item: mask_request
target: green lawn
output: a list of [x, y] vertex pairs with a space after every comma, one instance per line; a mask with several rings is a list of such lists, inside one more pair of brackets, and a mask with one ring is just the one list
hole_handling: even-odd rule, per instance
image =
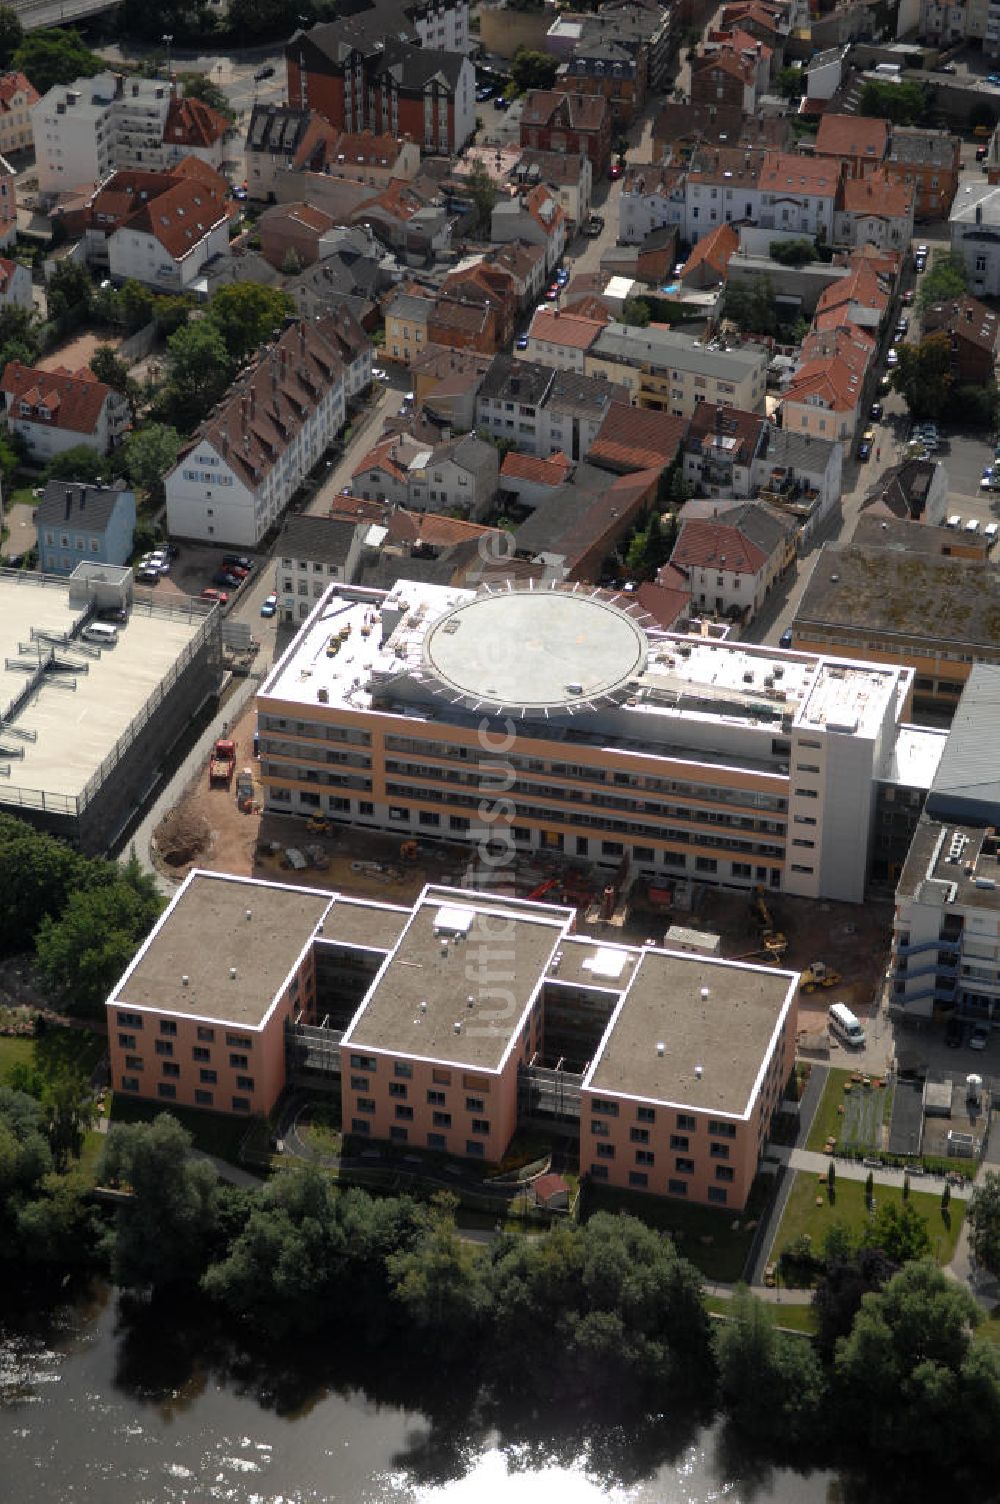
[[[826, 1231], [835, 1222], [844, 1223], [852, 1234], [859, 1235], [868, 1221], [864, 1182], [837, 1178], [834, 1204], [829, 1202], [825, 1182], [820, 1185], [816, 1175], [800, 1171], [796, 1176], [774, 1245], [773, 1259], [775, 1263], [785, 1248], [804, 1234], [808, 1234], [817, 1253], [821, 1250]], [[933, 1255], [939, 1264], [946, 1264], [952, 1257], [966, 1208], [963, 1202], [953, 1198], [949, 1208], [950, 1226], [943, 1221], [939, 1196], [911, 1190], [909, 1199], [915, 1210], [926, 1219]], [[890, 1200], [902, 1203], [901, 1188], [875, 1184], [876, 1209]], [[822, 1205], [816, 1206], [817, 1198], [821, 1198]]]
[[[671, 1232], [679, 1250], [710, 1281], [734, 1283], [742, 1278], [755, 1229], [747, 1225], [759, 1215], [770, 1184], [765, 1178], [764, 1189], [755, 1184], [746, 1212], [737, 1217], [731, 1212], [601, 1186], [588, 1185], [582, 1199], [585, 1217], [599, 1211], [632, 1215], [658, 1230]], [[738, 1221], [739, 1231], [733, 1231], [733, 1224]]]
[[[828, 1077], [806, 1144], [807, 1150], [822, 1151], [829, 1136], [844, 1140], [844, 1116], [837, 1111], [840, 1106], [850, 1106], [849, 1099], [851, 1094], [844, 1091], [845, 1082], [849, 1082], [854, 1072], [850, 1069], [834, 1068], [829, 1070]], [[892, 1094], [890, 1088], [878, 1088], [878, 1095], [881, 1100], [881, 1122], [887, 1122], [891, 1110]], [[880, 1147], [874, 1141], [869, 1145], [862, 1145], [856, 1139], [854, 1147]], [[852, 1091], [863, 1090], [855, 1086]]]
[[77, 1064], [90, 1073], [107, 1049], [106, 1037], [93, 1031], [59, 1028], [50, 1028], [39, 1037], [23, 1036], [0, 1036], [0, 1082], [8, 1081], [11, 1068], [16, 1064], [30, 1066], [37, 1063], [41, 1069], [51, 1069], [63, 1064]]
[[239, 1164], [239, 1149], [250, 1127], [250, 1119], [203, 1110], [188, 1108], [172, 1103], [158, 1103], [135, 1100], [116, 1093], [109, 1100], [109, 1115], [112, 1123], [149, 1122], [164, 1111], [176, 1119], [191, 1133], [195, 1148], [205, 1153], [220, 1157], [234, 1164]]
[[0, 1036], [0, 1082], [6, 1082], [12, 1067], [17, 1064], [32, 1065], [34, 1058], [34, 1048], [35, 1042], [32, 1037], [12, 1036]]
[[[771, 1315], [775, 1325], [784, 1329], [812, 1336], [817, 1331], [817, 1321], [811, 1303], [762, 1302]], [[718, 1318], [727, 1319], [731, 1317], [733, 1306], [730, 1298], [705, 1294], [702, 1301], [710, 1314]]]

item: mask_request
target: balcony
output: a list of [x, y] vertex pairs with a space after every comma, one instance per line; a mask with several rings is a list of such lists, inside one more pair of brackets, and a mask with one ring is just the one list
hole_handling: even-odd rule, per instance
[[907, 957], [933, 950], [944, 952], [951, 955], [958, 955], [961, 947], [960, 940], [949, 940], [942, 937], [938, 937], [919, 942], [915, 944], [898, 941], [895, 948], [896, 957]]

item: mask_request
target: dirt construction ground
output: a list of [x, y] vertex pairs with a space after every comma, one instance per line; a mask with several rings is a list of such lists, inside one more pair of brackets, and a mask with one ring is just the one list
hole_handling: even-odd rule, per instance
[[110, 331], [100, 334], [91, 332], [81, 333], [37, 361], [37, 366], [42, 369], [51, 371], [61, 367], [76, 371], [88, 366], [91, 359], [99, 346], [106, 345], [115, 350], [122, 342], [121, 335]]

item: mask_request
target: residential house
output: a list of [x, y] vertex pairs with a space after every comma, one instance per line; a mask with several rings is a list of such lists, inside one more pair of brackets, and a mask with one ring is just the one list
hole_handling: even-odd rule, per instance
[[920, 311], [923, 336], [942, 333], [948, 336], [950, 347], [950, 368], [955, 381], [961, 384], [981, 385], [994, 380], [1000, 333], [1000, 321], [996, 312], [968, 294], [959, 298], [931, 305]]
[[492, 210], [490, 238], [495, 245], [517, 241], [544, 246], [546, 272], [552, 272], [562, 258], [566, 243], [566, 216], [556, 197], [545, 185], [539, 184], [515, 197], [497, 202]]
[[655, 504], [660, 476], [658, 468], [616, 476], [609, 485], [607, 472], [581, 463], [568, 482], [550, 494], [517, 529], [513, 538], [517, 556], [540, 563], [562, 580], [596, 582], [607, 559]]
[[359, 182], [383, 191], [394, 180], [411, 181], [420, 171], [421, 156], [419, 145], [413, 139], [396, 137], [389, 133], [376, 134], [369, 129], [358, 132], [342, 132], [336, 140], [323, 165], [325, 175], [342, 180]]
[[0, 155], [0, 249], [9, 250], [15, 248], [17, 237], [17, 193], [16, 189], [17, 175], [14, 168], [4, 157]]
[[428, 326], [434, 305], [433, 299], [418, 292], [412, 286], [404, 285], [391, 299], [384, 308], [385, 329], [384, 352], [386, 357], [408, 366], [429, 345]]
[[164, 125], [160, 165], [168, 169], [187, 157], [194, 157], [218, 172], [222, 171], [226, 157], [227, 143], [232, 133], [230, 122], [220, 111], [192, 96], [181, 97], [175, 94], [170, 100]]
[[608, 408], [601, 426], [589, 448], [587, 457], [589, 464], [617, 474], [656, 471], [661, 475], [672, 467], [680, 453], [687, 427], [687, 421], [653, 409], [638, 409], [621, 402], [612, 402]]
[[276, 200], [279, 186], [288, 174], [323, 171], [334, 154], [339, 134], [321, 115], [308, 107], [257, 103], [252, 109], [245, 142], [246, 177], [249, 197], [256, 200]]
[[358, 206], [348, 217], [348, 223], [369, 225], [383, 243], [392, 249], [408, 264], [427, 263], [450, 253], [454, 217], [436, 189], [422, 179], [412, 181], [394, 180], [384, 189]]
[[770, 77], [772, 50], [762, 42], [737, 29], [731, 32], [709, 31], [698, 57], [691, 61], [690, 99], [693, 104], [723, 106], [740, 109], [744, 114], [753, 115], [760, 99], [767, 90]]
[[803, 343], [801, 364], [794, 374], [781, 399], [781, 421], [785, 429], [850, 445], [856, 433], [864, 399], [866, 375], [875, 353], [875, 342], [865, 331], [848, 325], [826, 331], [814, 331]]
[[82, 562], [122, 566], [128, 563], [132, 553], [136, 514], [135, 494], [121, 481], [109, 486], [70, 481], [50, 480], [34, 513], [38, 547], [38, 572], [43, 575], [68, 575]]
[[823, 241], [832, 240], [834, 231], [834, 214], [844, 170], [843, 164], [830, 158], [808, 156], [769, 151], [764, 158], [759, 179], [760, 203], [758, 222], [762, 228], [786, 230]]
[[739, 30], [745, 34], [768, 45], [772, 54], [772, 75], [782, 66], [784, 51], [791, 26], [789, 7], [769, 3], [765, 0], [734, 0], [722, 6], [720, 17], [720, 26], [723, 31]]
[[731, 28], [708, 28], [702, 43], [702, 55], [707, 57], [732, 56], [752, 66], [755, 71], [755, 99], [759, 100], [767, 92], [771, 77], [773, 54], [771, 47], [762, 40], [736, 26]]
[[[132, 212], [123, 217], [107, 235], [108, 274], [120, 283], [133, 279], [158, 291], [181, 292], [192, 288], [209, 260], [229, 254], [229, 228], [234, 209], [228, 194], [228, 184], [215, 171], [186, 158], [172, 174], [158, 174], [159, 183], [132, 198]], [[107, 187], [113, 194], [122, 190], [114, 179]], [[90, 222], [99, 229], [99, 207]]]
[[508, 274], [514, 289], [518, 311], [524, 311], [535, 305], [545, 288], [547, 277], [547, 266], [546, 245], [512, 240], [492, 249], [484, 257], [486, 263]]
[[518, 191], [540, 184], [547, 187], [557, 200], [570, 227], [584, 225], [590, 218], [593, 186], [593, 168], [586, 152], [573, 153], [529, 148], [524, 148], [520, 152], [510, 177]]
[[331, 582], [353, 583], [359, 571], [364, 543], [374, 524], [366, 520], [353, 521], [309, 515], [296, 515], [284, 519], [274, 551], [275, 567], [275, 589], [281, 621], [301, 622], [309, 615]]
[[287, 96], [290, 104], [317, 109], [338, 131], [363, 131], [410, 138], [425, 150], [452, 155], [462, 147], [475, 131], [475, 73], [471, 63], [461, 50], [449, 51], [407, 36], [393, 7], [378, 7], [296, 31], [286, 46]]
[[864, 177], [884, 163], [889, 146], [891, 126], [885, 119], [824, 111], [821, 117], [815, 143], [815, 155], [833, 158], [846, 164], [846, 175], [850, 178]]
[[627, 168], [621, 183], [619, 199], [619, 239], [628, 243], [642, 243], [651, 232], [673, 226], [687, 239], [687, 221], [684, 171], [680, 167], [637, 164]]
[[570, 56], [560, 64], [556, 86], [585, 94], [601, 95], [608, 100], [616, 127], [626, 128], [644, 108], [648, 89], [661, 89], [664, 85], [670, 47], [671, 14], [667, 7], [632, 3], [601, 7], [597, 15], [580, 18]]
[[298, 487], [313, 470], [345, 424], [347, 401], [371, 382], [371, 348], [366, 335], [346, 309], [308, 320], [294, 319], [259, 354], [255, 362], [235, 383], [181, 451], [176, 465], [165, 478], [168, 529], [171, 535], [252, 548], [275, 526]]
[[669, 562], [688, 577], [693, 605], [746, 626], [754, 620], [776, 584], [795, 557], [794, 525], [772, 513], [764, 503], [748, 502], [738, 506], [719, 510], [715, 517], [681, 521], [680, 531]]
[[818, 438], [808, 431], [796, 432], [768, 421], [751, 470], [752, 492], [797, 520], [804, 540], [809, 540], [841, 500], [844, 447], [834, 440]]
[[604, 430], [612, 409], [628, 408], [629, 394], [626, 388], [603, 377], [596, 377], [558, 369], [554, 374], [543, 401], [539, 425], [539, 447], [535, 452], [539, 454], [561, 452], [574, 462], [590, 458], [595, 443]]
[[31, 112], [41, 96], [22, 71], [10, 71], [0, 74], [0, 155], [4, 155], [31, 147], [33, 141]]
[[512, 304], [504, 304], [488, 289], [475, 283], [464, 282], [452, 288], [441, 290], [434, 300], [428, 317], [427, 338], [431, 343], [461, 350], [473, 350], [481, 354], [494, 354], [504, 342], [503, 330], [507, 321], [513, 319]]
[[104, 455], [120, 442], [129, 424], [129, 405], [122, 394], [99, 380], [88, 367], [73, 371], [64, 367], [48, 370], [26, 366], [15, 359], [7, 363], [0, 378], [0, 392], [6, 424], [11, 434], [20, 438], [34, 462], [44, 464], [70, 447], [87, 446]]
[[485, 300], [495, 313], [495, 349], [513, 339], [517, 315], [521, 304], [518, 288], [512, 275], [494, 259], [470, 258], [471, 263], [461, 264], [446, 276], [442, 284], [437, 303], [443, 298]]
[[[865, 499], [862, 518], [881, 523], [888, 518], [933, 527], [943, 527], [948, 511], [949, 482], [945, 465], [930, 459], [907, 458], [883, 472]], [[952, 553], [955, 541], [950, 536], [941, 553]], [[862, 542], [860, 520], [853, 541]], [[874, 543], [884, 543], [881, 531]], [[908, 535], [908, 546], [914, 546], [913, 538]]]
[[893, 126], [891, 139], [884, 165], [885, 172], [889, 179], [912, 188], [915, 196], [914, 217], [916, 222], [942, 219], [949, 213], [958, 190], [961, 149], [959, 136], [944, 130], [931, 130], [915, 127]]
[[366, 500], [386, 501], [420, 511], [446, 512], [457, 511], [467, 518], [475, 520], [488, 513], [496, 494], [499, 468], [498, 453], [495, 446], [470, 434], [447, 440], [431, 448], [406, 434], [395, 434], [378, 442], [356, 465], [352, 475], [352, 493]]
[[15, 306], [30, 310], [33, 306], [33, 289], [31, 271], [20, 262], [0, 257], [0, 307]]
[[159, 168], [162, 164], [164, 130], [173, 94], [171, 85], [163, 80], [105, 72], [67, 84], [54, 84], [31, 108], [32, 133], [39, 193], [44, 197], [96, 186], [117, 168]]
[[814, 321], [815, 328], [823, 330], [849, 324], [866, 329], [877, 335], [883, 324], [891, 305], [891, 288], [869, 260], [854, 257], [848, 275], [830, 283], [819, 296]]
[[685, 632], [691, 613], [691, 593], [689, 584], [684, 573], [668, 563], [658, 570], [655, 581], [641, 582], [635, 593], [637, 604], [662, 630], [670, 632]]
[[844, 80], [845, 64], [850, 49], [842, 45], [824, 48], [815, 53], [804, 66], [805, 82], [805, 95], [804, 108], [814, 115], [823, 113], [827, 103], [836, 97]]
[[526, 96], [520, 120], [520, 146], [575, 155], [583, 154], [588, 156], [595, 176], [606, 172], [610, 164], [612, 141], [612, 115], [607, 101], [601, 96], [567, 92], [532, 90]]
[[639, 406], [664, 410], [677, 417], [690, 417], [700, 403], [735, 407], [747, 411], [763, 411], [766, 393], [767, 353], [752, 344], [730, 349], [714, 348], [692, 335], [655, 323], [643, 328], [611, 322], [601, 331], [585, 356], [586, 374], [603, 374], [630, 387]]
[[261, 254], [272, 266], [281, 271], [299, 271], [321, 260], [324, 238], [329, 238], [334, 226], [333, 218], [323, 211], [303, 202], [278, 204], [265, 210], [258, 221]]
[[492, 363], [490, 356], [474, 351], [428, 344], [410, 363], [410, 374], [414, 395], [414, 407], [425, 412], [439, 423], [459, 432], [467, 431], [476, 426], [475, 412], [478, 393]]
[[660, 106], [652, 126], [652, 162], [685, 165], [697, 147], [738, 147], [744, 150], [788, 149], [793, 143], [789, 120], [784, 116], [744, 115], [742, 107], [717, 103], [668, 100]]
[[902, 252], [908, 247], [913, 231], [914, 207], [914, 191], [910, 186], [892, 179], [884, 170], [874, 170], [862, 178], [848, 178], [843, 181], [834, 216], [833, 238], [836, 244], [854, 247], [870, 244], [879, 249], [894, 249]]
[[726, 282], [729, 262], [739, 247], [739, 236], [731, 224], [724, 223], [709, 231], [696, 242], [679, 275], [679, 281], [683, 287], [706, 289]]
[[506, 502], [513, 500], [522, 508], [531, 509], [545, 502], [549, 496], [569, 479], [573, 470], [573, 464], [565, 455], [557, 451], [544, 458], [514, 450], [506, 454], [500, 467], [499, 482], [502, 499]]
[[763, 151], [725, 147], [700, 147], [693, 153], [683, 181], [685, 205], [684, 237], [692, 243], [720, 223], [760, 218], [763, 198], [759, 188], [762, 168], [769, 155]]
[[970, 292], [977, 297], [1000, 297], [1000, 185], [976, 181], [963, 183], [956, 196], [949, 217], [951, 251], [965, 264]]
[[691, 416], [683, 443], [683, 477], [696, 495], [748, 498], [754, 494], [753, 463], [761, 449], [768, 426], [767, 419], [760, 414], [701, 403]]
[[627, 389], [603, 378], [590, 377], [528, 359], [515, 359], [505, 353], [497, 355], [482, 382], [476, 404], [476, 427], [496, 439], [513, 442], [519, 452], [541, 458], [560, 452], [575, 462], [586, 457], [613, 402], [628, 404]]
[[591, 317], [584, 317], [571, 313], [561, 314], [558, 308], [540, 307], [535, 313], [528, 331], [528, 345], [524, 358], [553, 368], [586, 374], [585, 357], [606, 325], [606, 321]]

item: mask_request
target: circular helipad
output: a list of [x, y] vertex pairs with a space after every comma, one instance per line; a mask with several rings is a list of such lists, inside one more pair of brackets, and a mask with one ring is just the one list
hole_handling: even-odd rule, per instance
[[525, 710], [552, 711], [614, 695], [646, 666], [647, 640], [643, 629], [626, 613], [600, 597], [556, 591], [510, 591], [480, 596], [451, 610], [434, 623], [424, 639], [424, 665], [443, 687], [472, 704]]

